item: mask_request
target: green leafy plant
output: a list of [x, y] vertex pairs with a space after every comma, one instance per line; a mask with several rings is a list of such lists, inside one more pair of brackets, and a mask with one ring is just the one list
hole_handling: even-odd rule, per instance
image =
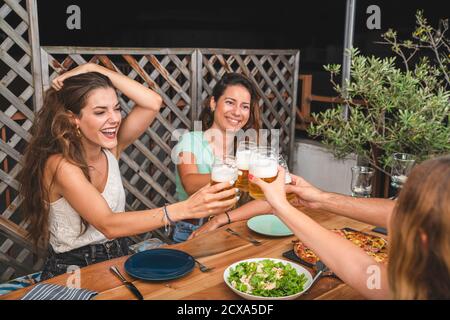
[[[353, 49], [348, 52], [352, 58], [350, 79], [343, 88], [336, 83], [335, 78], [340, 72], [340, 65], [328, 65], [324, 67], [330, 74], [330, 80], [335, 90], [344, 100], [344, 104], [318, 114], [313, 114], [313, 122], [308, 130], [309, 135], [321, 138], [337, 157], [341, 158], [353, 153], [368, 161], [373, 166], [386, 173], [386, 168], [390, 166], [391, 156], [393, 152], [404, 152], [412, 154], [420, 161], [433, 156], [450, 152], [450, 129], [449, 125], [450, 97], [448, 74], [450, 56], [448, 41], [444, 36], [446, 28], [438, 32], [427, 24], [420, 11], [416, 16], [418, 20], [418, 29], [412, 34], [417, 36], [417, 43], [410, 40], [399, 42], [394, 31], [390, 30], [384, 35], [394, 52], [401, 56], [406, 66], [402, 69], [396, 66], [396, 56], [382, 59], [374, 56], [368, 57], [361, 55], [357, 49]], [[431, 60], [426, 55], [419, 58], [417, 64], [410, 66], [412, 55], [424, 48], [436, 50], [438, 59]], [[349, 116], [346, 120], [342, 112], [345, 105], [349, 106]], [[413, 50], [406, 55], [403, 50]], [[440, 34], [437, 42], [436, 34]]]

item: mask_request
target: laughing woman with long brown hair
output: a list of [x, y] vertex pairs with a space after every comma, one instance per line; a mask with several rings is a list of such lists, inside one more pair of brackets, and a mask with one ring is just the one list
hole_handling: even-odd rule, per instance
[[[279, 177], [272, 183], [266, 183], [258, 178], [248, 177], [251, 181], [261, 187], [275, 212], [290, 228], [301, 241], [315, 252], [324, 263], [341, 279], [368, 298], [381, 299], [450, 299], [450, 155], [426, 161], [414, 168], [401, 192], [397, 201], [382, 199], [359, 199], [324, 192], [308, 184], [300, 178], [293, 176], [295, 185], [284, 187], [284, 171], [281, 167]], [[286, 192], [295, 192], [304, 205], [311, 207], [321, 208], [366, 222], [389, 227], [389, 249], [387, 266], [382, 263], [378, 263], [361, 249], [331, 231], [326, 229], [303, 213], [290, 205], [286, 198]], [[368, 286], [369, 277], [375, 275], [368, 270], [379, 270], [380, 287]]]
[[[69, 71], [55, 79], [46, 94], [43, 107], [37, 115], [31, 131], [32, 138], [25, 152], [20, 176], [22, 203], [21, 209], [29, 224], [29, 235], [36, 245], [47, 247], [49, 252], [41, 278], [46, 279], [65, 272], [70, 265], [83, 266], [128, 254], [128, 247], [124, 237], [144, 233], [185, 218], [200, 218], [223, 211], [235, 204], [236, 200], [221, 200], [235, 195], [235, 190], [221, 191], [230, 185], [226, 183], [204, 187], [187, 199], [163, 208], [130, 212], [125, 212], [125, 194], [121, 179], [118, 162], [121, 152], [146, 131], [158, 113], [162, 102], [161, 97], [152, 90], [125, 76], [95, 64], [85, 64]], [[136, 104], [126, 118], [122, 120], [116, 88]]]

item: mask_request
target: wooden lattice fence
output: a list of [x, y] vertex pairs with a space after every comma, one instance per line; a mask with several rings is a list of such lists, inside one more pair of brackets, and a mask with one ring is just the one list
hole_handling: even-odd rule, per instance
[[[272, 50], [195, 49], [99, 48], [67, 47], [39, 47], [36, 5], [33, 0], [24, 1], [16, 0], [1, 0], [0, 5], [1, 29], [5, 36], [0, 48], [0, 93], [0, 127], [1, 131], [0, 152], [0, 282], [16, 276], [38, 270], [43, 262], [32, 253], [32, 248], [25, 236], [27, 227], [21, 220], [18, 193], [18, 183], [15, 179], [20, 169], [20, 158], [30, 137], [29, 130], [36, 111], [42, 106], [42, 94], [49, 86], [51, 80], [59, 74], [86, 62], [94, 62], [126, 75], [158, 92], [163, 98], [164, 106], [154, 122], [142, 136], [121, 155], [120, 167], [127, 196], [126, 210], [136, 210], [159, 207], [175, 201], [175, 167], [171, 160], [171, 151], [176, 142], [172, 133], [177, 129], [191, 130], [201, 111], [202, 102], [210, 93], [215, 83], [225, 72], [236, 71], [247, 75], [257, 87], [261, 100], [263, 126], [268, 129], [281, 129], [280, 142], [283, 154], [289, 155], [293, 149], [295, 124], [295, 114], [299, 52], [295, 50]], [[119, 93], [124, 117], [133, 106], [133, 102]], [[152, 234], [133, 237], [137, 241]], [[156, 231], [156, 236], [164, 238], [163, 232]], [[15, 15], [14, 19], [7, 21], [8, 15]]]
[[264, 129], [280, 129], [279, 137], [280, 151], [288, 157], [288, 161], [292, 166], [291, 152], [294, 146], [296, 101], [297, 97], [297, 84], [299, 57], [299, 52], [292, 50], [247, 50], [225, 49], [199, 49], [199, 73], [198, 98], [197, 105], [200, 111], [203, 100], [210, 95], [215, 84], [226, 72], [238, 72], [246, 75], [253, 82], [258, 93], [261, 98], [259, 102], [262, 111], [261, 116]]
[[1, 134], [0, 145], [0, 207], [1, 211], [0, 220], [0, 283], [18, 274], [29, 273], [39, 269], [42, 264], [42, 260], [33, 255], [33, 247], [25, 238], [27, 226], [23, 222], [18, 210], [21, 202], [17, 195], [19, 185], [15, 178], [20, 170], [19, 161], [27, 142], [30, 138], [29, 130], [32, 124], [34, 117], [35, 106], [40, 104], [39, 100], [42, 96], [42, 87], [40, 83], [39, 68], [40, 68], [38, 31], [36, 10], [26, 10], [35, 6], [34, 1], [3, 0], [0, 4], [0, 43], [0, 130]]

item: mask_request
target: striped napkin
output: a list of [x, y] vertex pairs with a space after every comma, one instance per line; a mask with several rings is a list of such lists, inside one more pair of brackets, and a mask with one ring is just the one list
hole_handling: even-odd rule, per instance
[[71, 288], [63, 286], [51, 284], [37, 284], [34, 288], [27, 293], [21, 300], [89, 300], [98, 293], [84, 289]]

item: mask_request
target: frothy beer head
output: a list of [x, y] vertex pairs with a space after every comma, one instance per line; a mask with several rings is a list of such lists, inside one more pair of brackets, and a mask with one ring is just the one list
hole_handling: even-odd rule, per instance
[[219, 165], [215, 167], [214, 167], [212, 171], [211, 178], [213, 182], [220, 183], [225, 182], [236, 181], [237, 177], [237, 171], [235, 167], [233, 167], [225, 165]]
[[278, 163], [276, 159], [268, 158], [254, 158], [250, 167], [249, 173], [254, 176], [260, 178], [271, 178], [277, 176], [278, 168]]
[[244, 150], [240, 151], [237, 151], [236, 156], [236, 163], [239, 170], [249, 170], [249, 166], [251, 153], [253, 151], [249, 150]]

